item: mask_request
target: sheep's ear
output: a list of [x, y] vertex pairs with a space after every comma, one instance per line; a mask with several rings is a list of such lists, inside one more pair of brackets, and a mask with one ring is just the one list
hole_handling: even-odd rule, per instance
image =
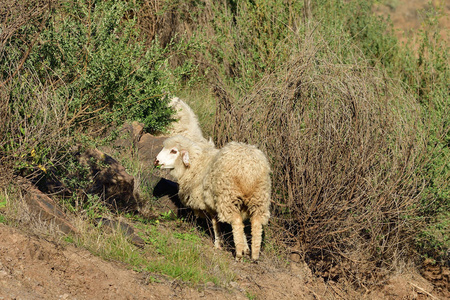
[[183, 164], [187, 167], [189, 167], [190, 166], [189, 155], [187, 151], [181, 151], [182, 158]]

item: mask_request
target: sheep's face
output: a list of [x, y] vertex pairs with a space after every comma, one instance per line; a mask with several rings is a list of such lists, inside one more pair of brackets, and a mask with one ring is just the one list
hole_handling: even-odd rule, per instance
[[164, 148], [163, 148], [157, 156], [154, 165], [157, 166], [161, 167], [163, 169], [173, 169], [178, 165], [180, 165], [179, 161], [181, 160], [183, 164], [185, 167], [189, 167], [190, 165], [189, 159], [189, 155], [187, 151], [178, 149], [178, 147], [174, 146], [176, 147]]

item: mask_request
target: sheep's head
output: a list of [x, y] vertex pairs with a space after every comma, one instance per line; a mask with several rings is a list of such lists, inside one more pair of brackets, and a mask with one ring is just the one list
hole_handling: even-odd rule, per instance
[[163, 169], [173, 169], [176, 167], [178, 159], [180, 158], [185, 167], [189, 167], [190, 166], [189, 157], [189, 152], [186, 150], [180, 150], [178, 147], [174, 146], [175, 147], [165, 148], [165, 147], [160, 151], [155, 160], [154, 165]]
[[155, 160], [154, 165], [163, 169], [170, 169], [171, 173], [174, 177], [179, 178], [183, 175], [185, 170], [191, 166], [191, 162], [190, 153], [189, 149], [192, 149], [193, 142], [186, 138], [181, 136], [176, 136], [166, 140], [164, 143], [164, 148], [160, 151]]

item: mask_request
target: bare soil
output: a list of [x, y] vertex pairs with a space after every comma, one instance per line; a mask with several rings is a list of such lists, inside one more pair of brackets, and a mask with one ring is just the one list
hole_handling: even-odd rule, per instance
[[316, 286], [322, 286], [321, 294], [328, 294], [322, 281], [313, 278], [301, 268], [293, 268], [292, 272], [277, 270], [263, 263], [259, 265], [247, 263], [235, 263], [233, 267], [237, 268], [239, 276], [238, 282], [233, 282], [229, 288], [220, 288], [211, 283], [204, 286], [191, 287], [179, 281], [152, 274], [152, 278], [159, 278], [158, 282], [151, 282], [148, 274], [136, 272], [117, 262], [105, 261], [85, 250], [68, 245], [62, 245], [8, 226], [0, 224], [0, 299], [201, 299], [247, 299], [247, 295], [261, 296], [265, 299], [314, 299], [314, 294], [318, 292]]
[[450, 1], [446, 0], [442, 1], [436, 0], [428, 1], [430, 0], [393, 0], [389, 1], [379, 1], [387, 4], [378, 4], [374, 10], [377, 15], [387, 16], [389, 15], [394, 27], [397, 36], [401, 42], [411, 38], [413, 39], [420, 29], [426, 15], [426, 12], [430, 10], [430, 5], [436, 8], [442, 7], [445, 15], [441, 18], [439, 20], [438, 24], [442, 37], [450, 43]]
[[[418, 274], [411, 272], [392, 277], [383, 287], [365, 291], [357, 291], [344, 282], [331, 282], [325, 283], [323, 279], [313, 276], [305, 264], [292, 262], [288, 268], [275, 267], [263, 257], [260, 263], [236, 262], [231, 263], [231, 267], [238, 276], [227, 288], [219, 287], [211, 283], [199, 286], [191, 286], [186, 283], [159, 275], [133, 271], [121, 263], [103, 260], [86, 250], [48, 240], [0, 223], [0, 299], [250, 299], [429, 299], [445, 299], [449, 294], [439, 293], [432, 283]], [[229, 259], [234, 260], [230, 253]]]

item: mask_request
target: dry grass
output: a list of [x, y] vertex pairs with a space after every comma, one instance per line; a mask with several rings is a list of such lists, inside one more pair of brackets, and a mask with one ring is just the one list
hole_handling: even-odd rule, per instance
[[67, 117], [67, 112], [64, 100], [51, 89], [41, 86], [31, 72], [16, 77], [12, 82], [5, 85], [0, 93], [1, 101], [0, 113], [2, 117], [0, 133], [0, 144], [1, 162], [4, 167], [4, 175], [8, 174], [7, 170], [13, 170], [16, 174], [32, 179], [44, 175], [51, 166], [57, 165], [64, 156], [60, 151], [69, 148], [73, 141], [69, 135], [70, 121]]
[[[11, 177], [11, 169], [21, 170], [21, 175], [33, 177], [47, 168], [49, 163], [56, 163], [55, 152], [66, 144], [67, 140], [65, 133], [69, 126], [67, 115], [67, 109], [64, 104], [65, 100], [56, 95], [53, 88], [44, 86], [35, 71], [29, 70], [24, 63], [31, 52], [44, 23], [49, 17], [48, 12], [52, 4], [51, 1], [11, 1], [2, 1], [0, 8], [0, 18], [2, 25], [0, 29], [0, 60], [9, 64], [0, 68], [0, 162], [3, 168], [2, 176]], [[10, 40], [14, 34], [24, 39], [28, 36], [22, 26], [33, 23], [38, 30], [34, 35], [32, 40], [16, 46], [14, 54], [21, 58], [17, 59], [2, 56], [12, 54], [4, 49], [9, 46]]]

